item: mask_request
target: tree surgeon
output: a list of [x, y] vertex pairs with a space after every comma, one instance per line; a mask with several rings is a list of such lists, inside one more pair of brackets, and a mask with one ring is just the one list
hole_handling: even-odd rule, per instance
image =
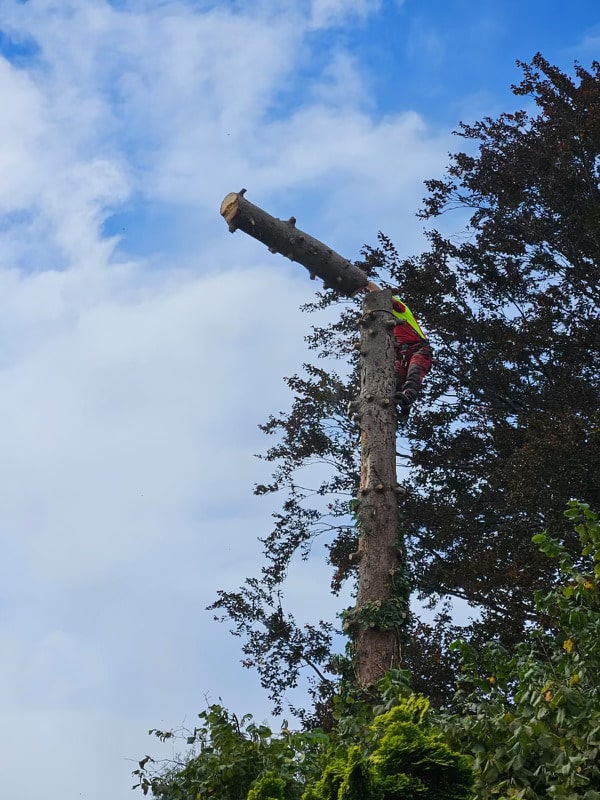
[[[397, 322], [393, 330], [396, 356], [394, 366], [396, 381], [395, 397], [400, 415], [407, 416], [421, 389], [424, 378], [432, 366], [432, 352], [430, 344], [410, 309], [399, 296], [394, 295], [392, 313]], [[379, 286], [370, 281], [363, 290], [371, 292], [380, 290]]]

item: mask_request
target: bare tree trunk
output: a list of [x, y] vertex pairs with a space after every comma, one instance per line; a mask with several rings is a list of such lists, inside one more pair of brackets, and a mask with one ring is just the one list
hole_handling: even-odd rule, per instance
[[399, 667], [400, 655], [398, 630], [406, 599], [397, 597], [393, 583], [396, 571], [401, 565], [401, 553], [398, 543], [398, 492], [396, 465], [396, 408], [392, 398], [395, 389], [392, 296], [390, 289], [367, 294], [363, 304], [361, 340], [361, 389], [358, 413], [361, 430], [361, 476], [357, 514], [359, 533], [359, 582], [356, 606], [351, 613], [349, 629], [354, 639], [358, 682], [364, 688], [372, 687], [390, 669]]
[[369, 288], [372, 292], [365, 297], [361, 322], [361, 389], [358, 412], [361, 429], [361, 478], [358, 501], [359, 550], [354, 556], [359, 559], [359, 581], [356, 607], [347, 614], [345, 628], [354, 641], [358, 682], [365, 689], [373, 687], [389, 669], [397, 668], [400, 662], [399, 629], [406, 615], [407, 598], [399, 595], [393, 580], [403, 565], [398, 540], [398, 488], [396, 470], [396, 408], [392, 398], [395, 389], [392, 296], [391, 290], [380, 291], [360, 269], [319, 241], [296, 228], [294, 217], [286, 222], [271, 216], [245, 199], [242, 191], [226, 195], [221, 205], [221, 213], [232, 232], [239, 228], [264, 244], [273, 252], [277, 252], [307, 267], [312, 278], [320, 276], [326, 288], [333, 288], [341, 294], [351, 295], [360, 289]]
[[341, 294], [350, 295], [366, 287], [369, 282], [367, 276], [362, 270], [321, 242], [295, 227], [296, 220], [292, 216], [287, 222], [274, 217], [245, 199], [243, 188], [240, 192], [228, 194], [222, 202], [220, 212], [227, 222], [231, 232], [240, 229], [267, 246], [271, 252], [280, 254], [303, 265], [309, 272], [312, 279], [316, 276], [322, 279], [325, 287], [334, 289]]

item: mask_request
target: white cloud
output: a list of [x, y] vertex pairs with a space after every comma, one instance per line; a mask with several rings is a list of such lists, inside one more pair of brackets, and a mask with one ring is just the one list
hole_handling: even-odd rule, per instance
[[0, 168], [3, 178], [0, 187], [0, 213], [5, 214], [31, 204], [34, 199], [31, 186], [36, 184], [36, 174], [38, 167], [33, 154], [38, 152], [43, 143], [45, 132], [43, 98], [27, 75], [15, 69], [7, 62], [0, 57], [0, 91], [5, 103], [5, 108], [0, 120]]
[[376, 12], [381, 6], [383, 0], [312, 0], [311, 5], [310, 22], [310, 26], [314, 28], [328, 27], [344, 22], [346, 18], [352, 16], [365, 17], [372, 13]]
[[572, 62], [577, 61], [586, 69], [589, 69], [588, 64], [595, 59], [597, 59], [598, 48], [600, 47], [600, 25], [595, 25], [584, 33], [580, 41], [573, 45], [563, 48], [562, 52], [567, 61], [564, 68], [568, 75], [572, 70]]
[[[302, 339], [310, 321], [297, 310], [315, 292], [303, 269], [268, 254], [241, 234], [230, 238], [217, 210], [224, 194], [247, 184], [250, 198], [278, 216], [297, 214], [300, 225], [352, 257], [378, 227], [415, 237], [416, 228], [401, 223], [421, 193], [420, 182], [442, 159], [447, 145], [413, 112], [376, 116], [359, 62], [339, 44], [311, 77], [297, 78], [298, 65], [310, 60], [314, 28], [342, 24], [377, 10], [374, 1], [291, 3], [275, 12], [269, 2], [233, 11], [223, 4], [204, 11], [184, 2], [110, 4], [103, 1], [6, 0], [1, 11], [3, 29], [38, 42], [40, 54], [19, 69], [0, 57], [0, 86], [6, 105], [0, 128], [0, 439], [0, 527], [7, 577], [0, 590], [9, 614], [0, 629], [5, 657], [0, 668], [0, 703], [7, 712], [0, 779], [6, 791], [21, 800], [37, 798], [40, 784], [21, 785], [32, 753], [48, 800], [69, 797], [129, 797], [129, 764], [119, 760], [145, 752], [147, 727], [174, 724], [200, 707], [205, 690], [242, 710], [266, 708], [254, 676], [239, 673], [239, 645], [202, 610], [220, 588], [235, 588], [257, 568], [257, 537], [271, 526], [269, 502], [252, 499], [251, 484], [268, 480], [269, 468], [252, 457], [268, 444], [255, 426], [290, 403], [282, 378], [307, 358]], [[160, 244], [159, 255], [122, 257], [118, 242], [103, 235], [103, 225], [112, 214], [146, 202], [159, 209], [158, 220], [178, 216], [178, 226], [140, 232]], [[303, 576], [290, 581], [291, 603], [310, 613], [336, 607], [323, 577], [323, 594], [301, 603]]]
[[331, 52], [329, 60], [322, 72], [315, 80], [312, 100], [316, 104], [349, 109], [362, 108], [366, 107], [371, 108], [373, 104], [369, 92], [367, 83], [360, 65], [355, 57], [345, 49], [340, 49]]
[[39, 791], [40, 782], [44, 782], [44, 792], [47, 797], [99, 800], [109, 797], [115, 800], [129, 800], [135, 796], [130, 789], [134, 782], [130, 773], [137, 765], [133, 759], [145, 755], [135, 748], [139, 746], [135, 728], [140, 725], [148, 726], [143, 718], [132, 719], [119, 714], [87, 709], [82, 711], [52, 710], [21, 711], [3, 715], [3, 721], [10, 735], [2, 735], [3, 761], [13, 768], [2, 770], [3, 790], [7, 796], [17, 798], [34, 798]]
[[[239, 420], [254, 412], [258, 423], [266, 394], [280, 395], [275, 376], [293, 368], [288, 353], [293, 334], [299, 351], [304, 320], [287, 305], [288, 282], [264, 272], [249, 271], [204, 278], [188, 276], [172, 288], [142, 289], [130, 298], [111, 297], [84, 308], [74, 320], [65, 305], [61, 321], [26, 355], [0, 373], [0, 423], [4, 444], [0, 459], [0, 473], [4, 473], [3, 529], [21, 531], [21, 541], [44, 574], [55, 573], [62, 579], [88, 580], [117, 563], [130, 560], [139, 548], [188, 525], [200, 492], [215, 505], [225, 504], [231, 492], [231, 470], [236, 481], [250, 480], [248, 448], [256, 445], [256, 433], [245, 434]], [[64, 274], [62, 291], [68, 295], [71, 273]], [[268, 363], [262, 358], [266, 339], [270, 340]], [[262, 286], [268, 278], [270, 299], [266, 301]], [[36, 314], [35, 303], [42, 299], [34, 295], [29, 314]], [[240, 457], [247, 467], [239, 474]]]
[[4, 237], [0, 245], [0, 266], [44, 269], [57, 264], [104, 264], [112, 251], [112, 243], [99, 240], [99, 227], [112, 205], [122, 202], [128, 194], [127, 178], [116, 162], [83, 152], [76, 133], [76, 120], [66, 125], [42, 87], [35, 84], [33, 79], [0, 58], [0, 88], [8, 110], [0, 127], [0, 168], [4, 174], [0, 191], [0, 214], [13, 214], [19, 235]]
[[[446, 147], [413, 115], [398, 114], [379, 121], [364, 110], [369, 107], [369, 87], [361, 77], [355, 58], [336, 47], [321, 72], [293, 93], [290, 76], [298, 61], [305, 58], [303, 35], [309, 23], [296, 13], [276, 15], [270, 19], [249, 13], [232, 15], [221, 9], [199, 14], [177, 3], [160, 4], [146, 13], [117, 11], [103, 3], [66, 5], [49, 19], [38, 12], [29, 21], [51, 66], [49, 91], [56, 106], [53, 116], [65, 121], [70, 113], [75, 122], [65, 133], [87, 160], [80, 170], [95, 168], [97, 174], [81, 181], [81, 193], [73, 194], [73, 204], [88, 221], [88, 231], [102, 222], [99, 205], [106, 211], [124, 201], [129, 193], [182, 208], [182, 217], [193, 207], [196, 219], [187, 226], [195, 229], [199, 212], [204, 223], [215, 227], [217, 202], [228, 192], [245, 185], [256, 202], [284, 192], [291, 197], [295, 189], [329, 191], [334, 198], [351, 197], [357, 183], [372, 185], [372, 196], [384, 194], [389, 186], [406, 200], [406, 209], [410, 214], [420, 199], [422, 176], [434, 172]], [[52, 213], [56, 196], [71, 197], [69, 175], [45, 193], [45, 212], [52, 230], [58, 225], [52, 244], [76, 259], [73, 213], [69, 207], [58, 223]], [[364, 238], [371, 238], [386, 219], [376, 218], [387, 201], [374, 210], [373, 220], [364, 219]], [[343, 4], [344, 13], [375, 10], [375, 4]], [[80, 258], [87, 262], [94, 247], [81, 241]], [[338, 10], [341, 14], [342, 5], [314, 6], [313, 13]], [[108, 258], [112, 242], [97, 243], [95, 248], [106, 248], [97, 257]], [[103, 165], [105, 189], [99, 187], [99, 167]], [[397, 176], [395, 186], [389, 179], [390, 171]], [[98, 147], [103, 151], [103, 161], [96, 158]]]

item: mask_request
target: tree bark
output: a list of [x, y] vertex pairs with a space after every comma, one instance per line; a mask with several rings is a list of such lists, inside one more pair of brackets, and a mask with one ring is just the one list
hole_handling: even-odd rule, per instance
[[296, 220], [292, 216], [287, 222], [274, 217], [245, 199], [243, 188], [240, 192], [228, 194], [222, 202], [220, 212], [227, 222], [232, 233], [239, 229], [266, 245], [271, 252], [281, 254], [293, 261], [300, 263], [309, 271], [312, 280], [317, 276], [323, 280], [324, 287], [332, 289], [341, 294], [351, 295], [362, 289], [366, 288], [369, 282], [367, 275], [362, 270], [321, 242], [295, 227]]
[[370, 290], [363, 303], [363, 316], [361, 320], [361, 390], [358, 405], [358, 417], [361, 428], [361, 476], [357, 512], [359, 535], [359, 579], [356, 607], [349, 612], [347, 629], [353, 640], [358, 683], [365, 689], [373, 687], [388, 670], [399, 666], [400, 661], [398, 601], [393, 584], [395, 571], [401, 566], [401, 551], [398, 545], [398, 488], [396, 470], [396, 409], [393, 397], [395, 386], [394, 368], [395, 352], [392, 332], [395, 322], [392, 312], [392, 292], [373, 285], [363, 271], [322, 243], [295, 227], [295, 218], [284, 221], [271, 216], [245, 199], [243, 191], [227, 194], [221, 205], [221, 214], [228, 223], [230, 232], [240, 229], [263, 243], [273, 252], [278, 252], [309, 269], [311, 279], [318, 275], [327, 287], [349, 296], [366, 287]]
[[390, 601], [393, 610], [395, 597], [393, 583], [394, 572], [401, 564], [401, 552], [398, 545], [398, 492], [396, 465], [396, 408], [392, 397], [395, 389], [392, 296], [391, 289], [368, 294], [364, 300], [361, 324], [361, 388], [358, 413], [361, 430], [361, 476], [357, 514], [359, 533], [359, 580], [356, 606], [352, 613], [358, 683], [365, 689], [374, 686], [387, 670], [399, 667], [400, 657], [398, 625], [387, 627], [383, 618], [386, 601]]

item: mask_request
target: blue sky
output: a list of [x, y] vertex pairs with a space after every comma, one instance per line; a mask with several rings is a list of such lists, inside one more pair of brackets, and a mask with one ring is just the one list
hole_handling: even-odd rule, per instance
[[[421, 223], [415, 218], [426, 178], [439, 176], [459, 141], [450, 134], [460, 122], [522, 106], [509, 87], [520, 78], [514, 60], [529, 60], [537, 51], [568, 71], [576, 58], [585, 66], [600, 53], [600, 13], [595, 2], [423, 0], [262, 0], [227, 3], [162, 0], [1, 0], [0, 9], [0, 435], [0, 529], [4, 570], [0, 588], [0, 707], [2, 711], [0, 782], [7, 797], [37, 800], [42, 775], [46, 800], [128, 798], [135, 757], [167, 754], [147, 738], [147, 729], [191, 723], [208, 698], [264, 718], [270, 708], [255, 676], [240, 667], [239, 643], [204, 610], [219, 588], [233, 589], [259, 568], [258, 536], [269, 531], [273, 502], [252, 496], [252, 484], [268, 481], [268, 468], [253, 457], [267, 445], [256, 425], [291, 403], [283, 378], [307, 358], [303, 338], [312, 321], [298, 309], [315, 291], [305, 272], [239, 233], [231, 237], [217, 211], [224, 194], [246, 186], [249, 199], [280, 217], [297, 216], [298, 225], [352, 258], [383, 229], [406, 255], [423, 246]], [[339, 610], [339, 602], [328, 595], [329, 576], [320, 556], [290, 574], [289, 603], [309, 619]]]

